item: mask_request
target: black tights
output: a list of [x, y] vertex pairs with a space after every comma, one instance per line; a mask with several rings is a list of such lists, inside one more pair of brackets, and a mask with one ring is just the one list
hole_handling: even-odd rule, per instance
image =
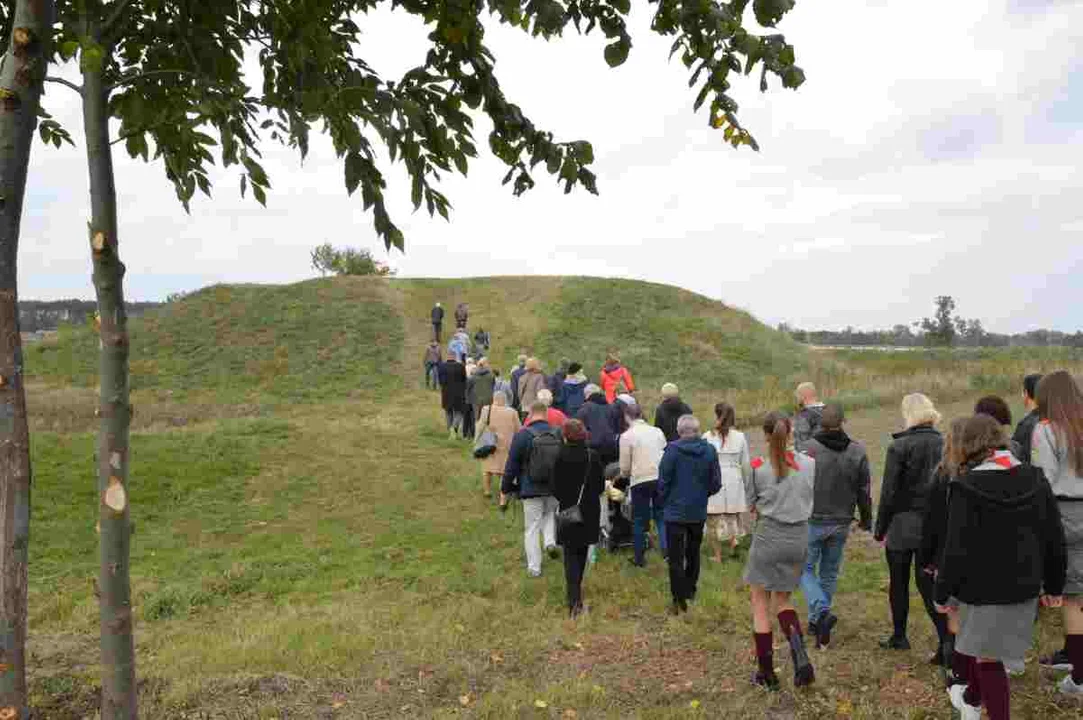
[[906, 637], [909, 611], [909, 580], [912, 564], [915, 581], [927, 612], [935, 627], [939, 639], [942, 644], [947, 634], [946, 618], [936, 611], [934, 601], [934, 582], [932, 577], [924, 572], [915, 561], [915, 550], [893, 550], [887, 549], [886, 554], [890, 577], [890, 603], [894, 627], [894, 637], [899, 638]]
[[587, 563], [589, 546], [566, 546], [562, 548], [565, 573], [567, 601], [570, 613], [574, 614], [582, 610], [582, 580]]

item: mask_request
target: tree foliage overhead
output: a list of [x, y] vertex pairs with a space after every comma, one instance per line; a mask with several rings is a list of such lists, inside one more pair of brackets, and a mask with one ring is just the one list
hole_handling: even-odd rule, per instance
[[[413, 206], [447, 218], [451, 203], [438, 187], [451, 172], [465, 175], [478, 152], [473, 110], [486, 114], [494, 126], [487, 139], [489, 150], [509, 168], [504, 180], [517, 196], [534, 187], [539, 164], [569, 192], [578, 186], [597, 194], [592, 144], [584, 140], [560, 141], [505, 94], [496, 70], [496, 59], [485, 43], [486, 25], [496, 21], [548, 40], [570, 31], [605, 36], [601, 54], [611, 68], [624, 63], [633, 45], [626, 23], [631, 0], [391, 0], [392, 9], [419, 17], [430, 31], [423, 63], [396, 78], [381, 77], [366, 61], [363, 52], [375, 35], [364, 35], [368, 11], [378, 8], [382, 0], [218, 0], [212, 3], [185, 0], [59, 0], [56, 50], [60, 61], [77, 58], [82, 65], [101, 63], [112, 90], [110, 112], [120, 123], [119, 138], [132, 158], [159, 159], [185, 208], [197, 190], [211, 194], [210, 165], [239, 166], [242, 195], [250, 188], [258, 202], [265, 203], [270, 180], [258, 160], [261, 135], [307, 153], [312, 132], [327, 133], [342, 163], [345, 190], [359, 193], [365, 209], [372, 211], [375, 230], [388, 247], [404, 248], [404, 235], [389, 214], [386, 201], [387, 180], [374, 143], [384, 144], [392, 161], [408, 170]], [[759, 71], [761, 91], [775, 75], [784, 87], [796, 88], [805, 80], [792, 47], [779, 33], [756, 34], [745, 26], [752, 20], [772, 29], [793, 6], [794, 0], [652, 0], [652, 31], [672, 39], [672, 53], [688, 68], [697, 111], [706, 106], [708, 121], [734, 147], [759, 145], [738, 119], [738, 104], [730, 93], [733, 77]], [[97, 4], [105, 27], [103, 48], [84, 31], [80, 7]], [[255, 53], [260, 67], [257, 88], [244, 73], [245, 52]], [[42, 135], [59, 145], [65, 131], [54, 123]]]

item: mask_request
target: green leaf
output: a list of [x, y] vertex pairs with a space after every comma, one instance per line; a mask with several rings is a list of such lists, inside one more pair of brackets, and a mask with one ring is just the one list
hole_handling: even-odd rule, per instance
[[802, 69], [795, 66], [784, 69], [781, 75], [783, 86], [790, 89], [796, 89], [802, 85], [805, 81], [805, 75]]
[[266, 195], [264, 190], [260, 185], [253, 184], [252, 187], [254, 196], [259, 203], [266, 208]]
[[629, 39], [623, 37], [615, 42], [605, 47], [604, 54], [605, 59], [610, 68], [614, 68], [619, 66], [625, 62], [628, 56], [630, 50], [631, 44]]
[[82, 47], [82, 51], [80, 57], [80, 69], [85, 72], [101, 72], [104, 58], [104, 52], [101, 46], [91, 41], [85, 41]]
[[79, 42], [74, 40], [70, 40], [61, 44], [59, 48], [59, 52], [62, 59], [66, 61], [70, 59], [75, 55], [79, 48]]
[[630, 10], [630, 0], [610, 0], [610, 5], [623, 15], [627, 15]]
[[782, 19], [783, 15], [794, 7], [795, 0], [754, 0], [753, 5], [754, 12], [757, 22], [764, 27], [773, 27]]
[[348, 194], [352, 195], [356, 190], [360, 183], [362, 178], [364, 163], [363, 159], [358, 152], [351, 152], [346, 155], [344, 163], [345, 177], [345, 183]]
[[571, 143], [571, 148], [576, 158], [581, 165], [587, 165], [594, 162], [594, 155], [592, 146], [589, 142], [583, 141], [579, 141]]

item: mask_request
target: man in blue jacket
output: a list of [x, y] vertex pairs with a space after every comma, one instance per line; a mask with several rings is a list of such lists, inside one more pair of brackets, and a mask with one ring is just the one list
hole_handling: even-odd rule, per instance
[[536, 481], [528, 475], [536, 439], [543, 434], [559, 436], [559, 429], [552, 428], [547, 421], [549, 407], [538, 401], [530, 408], [529, 426], [522, 429], [513, 437], [503, 477], [501, 491], [506, 495], [517, 494], [523, 500], [524, 520], [524, 540], [528, 573], [532, 578], [541, 576], [542, 552], [539, 546], [539, 535], [541, 535], [546, 550], [552, 559], [559, 557], [556, 545], [556, 514], [560, 506], [553, 494], [552, 477]]
[[667, 446], [659, 467], [659, 492], [662, 502], [667, 543], [671, 591], [673, 598], [673, 615], [688, 611], [688, 602], [695, 599], [700, 568], [700, 552], [707, 515], [708, 498], [721, 489], [721, 475], [717, 452], [713, 446], [701, 437], [700, 424], [693, 415], [684, 415], [677, 420], [678, 440]]

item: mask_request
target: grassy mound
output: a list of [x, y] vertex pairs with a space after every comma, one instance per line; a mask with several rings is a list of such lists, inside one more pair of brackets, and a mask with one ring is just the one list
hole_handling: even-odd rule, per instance
[[[192, 389], [210, 389], [223, 401], [235, 401], [259, 394], [288, 400], [313, 400], [344, 395], [355, 389], [379, 389], [395, 383], [401, 359], [403, 328], [393, 294], [385, 282], [359, 279], [310, 281], [288, 286], [213, 286], [130, 322], [132, 387], [170, 390], [181, 395]], [[97, 382], [97, 337], [88, 327], [65, 328], [56, 343], [32, 345], [27, 350], [28, 374], [42, 379], [92, 386]]]

